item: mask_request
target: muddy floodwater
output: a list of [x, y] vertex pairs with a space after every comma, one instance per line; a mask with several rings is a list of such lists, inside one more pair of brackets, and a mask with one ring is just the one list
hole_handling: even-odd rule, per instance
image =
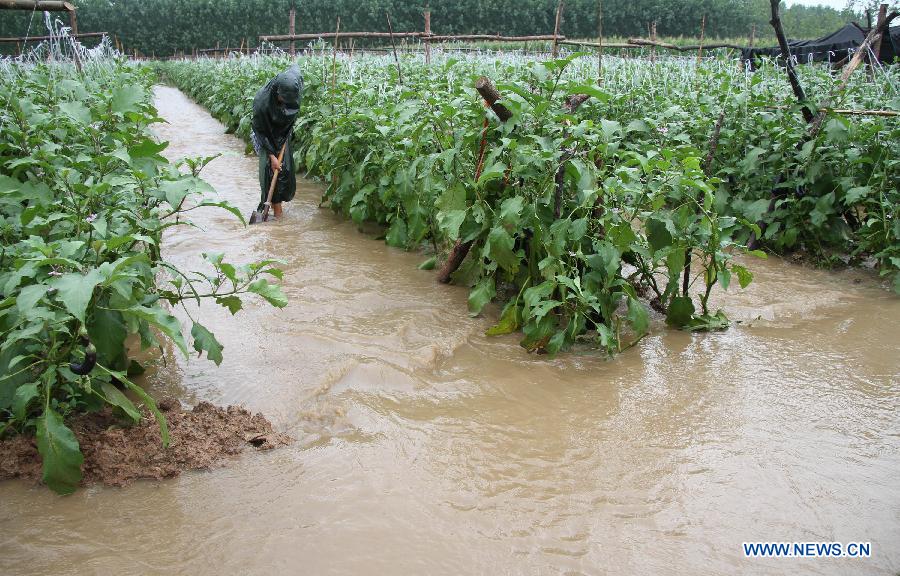
[[[757, 278], [749, 289], [719, 296], [717, 304], [741, 323], [722, 333], [696, 335], [667, 329], [659, 322], [637, 347], [609, 361], [587, 350], [551, 358], [527, 354], [517, 343], [520, 336], [484, 337], [498, 310], [469, 319], [464, 288], [436, 284], [434, 273], [415, 269], [424, 256], [393, 249], [318, 205], [321, 186], [304, 180], [283, 221], [245, 228], [224, 211], [194, 212], [201, 229], [182, 227], [168, 236], [164, 255], [183, 267], [199, 266], [201, 251], [221, 251], [235, 263], [272, 256], [286, 260], [283, 287], [291, 303], [282, 311], [253, 299], [235, 319], [214, 304], [199, 313], [225, 347], [222, 366], [169, 352], [152, 367], [145, 383], [153, 394], [244, 406], [263, 413], [296, 440], [291, 446], [265, 453], [247, 453], [226, 468], [118, 489], [95, 486], [63, 498], [24, 482], [0, 483], [0, 574], [737, 574], [896, 574], [900, 569], [900, 302], [867, 273], [814, 271], [777, 259], [747, 261]], [[249, 213], [257, 201], [256, 158], [243, 156], [244, 144], [175, 88], [158, 87], [156, 96], [169, 158], [224, 153], [202, 172], [223, 197]], [[757, 541], [871, 543], [870, 559], [745, 559], [741, 543]]]

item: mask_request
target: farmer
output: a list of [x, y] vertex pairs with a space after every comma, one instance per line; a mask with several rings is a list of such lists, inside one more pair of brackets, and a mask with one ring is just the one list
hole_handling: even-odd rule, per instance
[[[254, 95], [251, 140], [259, 159], [259, 176], [261, 191], [261, 200], [258, 210], [262, 211], [275, 170], [280, 170], [272, 199], [272, 205], [276, 219], [280, 219], [283, 211], [282, 202], [291, 201], [295, 194], [296, 182], [291, 141], [292, 128], [298, 113], [303, 85], [302, 75], [298, 66], [294, 65], [270, 81]], [[278, 158], [283, 144], [285, 148], [281, 163]]]

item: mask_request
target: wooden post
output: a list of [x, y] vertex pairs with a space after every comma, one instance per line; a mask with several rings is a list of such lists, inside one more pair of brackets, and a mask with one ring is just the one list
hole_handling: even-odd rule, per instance
[[756, 25], [754, 24], [751, 29], [751, 32], [749, 42], [749, 48], [753, 48], [754, 44], [756, 28]]
[[[881, 27], [887, 15], [887, 10], [888, 6], [886, 3], [882, 3], [879, 8], [877, 26]], [[874, 53], [874, 58], [877, 62], [880, 57], [880, 49], [882, 42], [882, 37], [879, 37], [873, 44], [872, 52]]]
[[562, 10], [563, 8], [563, 1], [559, 0], [556, 12], [555, 19], [552, 48], [551, 54], [553, 59], [556, 59], [558, 56], [558, 44], [557, 37], [559, 34], [559, 30]]
[[[296, 33], [295, 28], [295, 21], [296, 13], [295, 8], [292, 3], [289, 14], [289, 33], [292, 37]], [[290, 53], [292, 57], [295, 56], [295, 41], [291, 39], [290, 46]]]
[[704, 37], [705, 29], [705, 14], [703, 14], [701, 22], [701, 27], [699, 45], [697, 59], [697, 67], [699, 68], [701, 62], [703, 46]]
[[598, 0], [598, 57], [597, 74], [598, 72], [597, 82], [598, 86], [603, 84], [602, 75], [602, 67], [603, 45], [602, 22], [602, 0]]
[[431, 13], [427, 6], [424, 12], [424, 29], [425, 35], [424, 39], [425, 61], [426, 65], [430, 64], [431, 58], [431, 48], [430, 41], [426, 38], [431, 35]]
[[789, 48], [787, 42], [781, 23], [779, 12], [779, 8], [780, 0], [770, 0], [771, 18], [770, 23], [775, 31], [790, 84], [795, 95], [802, 108], [801, 108], [804, 119], [808, 124], [813, 121], [813, 114], [807, 103], [807, 99], [794, 69]]
[[402, 73], [398, 58], [395, 44], [394, 39], [394, 35], [390, 18], [389, 13], [386, 12], [387, 24], [388, 24], [390, 39], [392, 47], [393, 54], [398, 72], [398, 78], [401, 85], [403, 84]]
[[[507, 121], [512, 115], [507, 108], [498, 102], [501, 96], [497, 89], [489, 78], [482, 76], [476, 81], [475, 88], [482, 97], [487, 105], [496, 113], [502, 122]], [[465, 242], [457, 240], [448, 257], [438, 272], [437, 277], [438, 282], [447, 284], [450, 280], [452, 275], [459, 267], [468, 254], [473, 241]], [[476, 182], [480, 175], [480, 171], [486, 142], [487, 116], [483, 129], [482, 142], [479, 154], [479, 161], [476, 167]]]
[[74, 8], [68, 11], [71, 31], [73, 38], [77, 36], [78, 30], [76, 10]]
[[336, 23], [336, 31], [333, 48], [333, 61], [332, 72], [331, 89], [332, 113], [334, 109], [334, 98], [336, 86], [336, 56], [339, 44], [340, 22], [340, 16], [338, 16]]
[[[652, 21], [649, 26], [650, 26], [650, 38], [651, 42], [656, 42], [656, 21]], [[651, 62], [655, 62], [656, 48], [655, 46], [651, 48]]]

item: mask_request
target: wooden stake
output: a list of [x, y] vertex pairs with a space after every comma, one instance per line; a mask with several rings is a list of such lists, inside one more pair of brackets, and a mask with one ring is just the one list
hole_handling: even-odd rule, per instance
[[394, 35], [390, 18], [389, 13], [386, 12], [386, 16], [392, 48], [396, 66], [398, 71], [398, 76], [399, 82], [402, 87], [403, 84], [402, 73], [397, 54], [396, 47], [394, 40]]
[[701, 22], [701, 27], [699, 45], [697, 59], [697, 67], [699, 67], [701, 63], [703, 47], [703, 43], [705, 30], [705, 14], [703, 14]]
[[[879, 8], [877, 24], [880, 27], [883, 23], [887, 15], [887, 10], [888, 6], [886, 3], [882, 3]], [[880, 58], [880, 50], [882, 42], [882, 37], [879, 37], [873, 44], [872, 51], [874, 55], [874, 60], [877, 62]], [[870, 71], [875, 64], [875, 62], [870, 62]]]
[[[289, 16], [289, 35], [294, 36], [296, 32], [295, 27], [295, 23], [296, 11], [293, 4], [290, 9]], [[291, 39], [290, 46], [290, 53], [293, 58], [295, 55], [295, 41]]]
[[602, 67], [603, 45], [602, 20], [602, 0], [598, 0], [598, 45], [597, 84], [601, 86], [603, 82], [602, 75]]
[[813, 118], [813, 114], [808, 106], [806, 96], [795, 72], [786, 38], [781, 23], [779, 12], [779, 8], [780, 0], [770, 0], [771, 18], [770, 23], [775, 31], [790, 84], [795, 95], [802, 107], [802, 111], [804, 119], [808, 123], [812, 122]]
[[751, 30], [751, 32], [749, 42], [749, 46], [747, 47], [751, 48], [754, 46], [755, 34], [756, 30], [756, 26], [757, 25], [753, 24]]
[[338, 48], [340, 27], [340, 16], [338, 16], [336, 23], [336, 32], [334, 40], [333, 51], [332, 82], [331, 80], [332, 110], [334, 106], [334, 97], [336, 85], [336, 56]]
[[561, 16], [562, 11], [563, 7], [563, 1], [559, 0], [556, 12], [552, 48], [552, 58], [555, 59], [558, 57], [558, 39]]
[[[424, 12], [424, 31], [426, 36], [431, 36], [431, 13], [427, 6]], [[431, 58], [431, 43], [426, 41], [424, 46], [425, 52], [425, 61], [426, 65], [430, 64]]]

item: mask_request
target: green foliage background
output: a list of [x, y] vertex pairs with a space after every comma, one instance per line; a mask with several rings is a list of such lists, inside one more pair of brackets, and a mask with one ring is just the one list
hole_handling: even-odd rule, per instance
[[[394, 31], [420, 31], [424, 29], [423, 10], [428, 3], [432, 14], [432, 28], [435, 33], [501, 33], [509, 36], [552, 33], [557, 0], [430, 0], [224, 0], [77, 0], [80, 31], [106, 31], [117, 35], [128, 51], [136, 49], [145, 54], [170, 55], [175, 51], [209, 48], [217, 45], [237, 47], [245, 37], [255, 46], [258, 35], [287, 33], [289, 8], [297, 6], [297, 32], [320, 32], [334, 30], [337, 16], [341, 18], [341, 29], [348, 31], [387, 31], [385, 14], [390, 13]], [[772, 41], [768, 0], [604, 0], [603, 5], [603, 31], [608, 36], [646, 35], [649, 21], [657, 21], [657, 33], [662, 36], [699, 36], [701, 17], [706, 15], [706, 37], [748, 37], [755, 25], [757, 38]], [[849, 12], [840, 12], [829, 8], [796, 6], [783, 9], [783, 20], [788, 36], [796, 38], [811, 38], [829, 33], [857, 16]], [[566, 0], [561, 33], [574, 38], [597, 37], [598, 0]], [[0, 36], [44, 35], [43, 19], [38, 14], [7, 12], [0, 23]]]

